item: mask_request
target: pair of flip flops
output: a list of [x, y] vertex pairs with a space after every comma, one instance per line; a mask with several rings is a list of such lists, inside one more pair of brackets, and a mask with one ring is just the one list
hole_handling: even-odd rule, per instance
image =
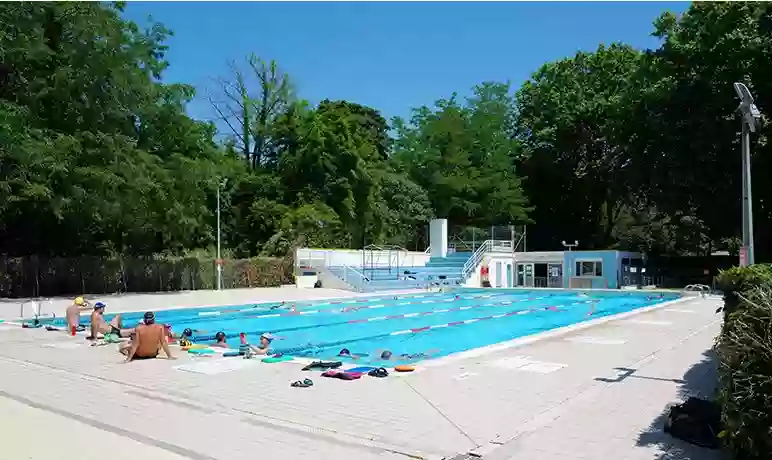
[[307, 378], [302, 381], [299, 380], [291, 383], [290, 387], [296, 387], [305, 388], [313, 386], [313, 382], [311, 379]]
[[368, 373], [369, 376], [381, 378], [387, 377], [389, 374], [387, 370], [385, 368], [381, 367], [381, 368], [371, 370]]
[[338, 361], [315, 361], [302, 368], [303, 371], [315, 370], [326, 369], [336, 369], [342, 366], [342, 362]]

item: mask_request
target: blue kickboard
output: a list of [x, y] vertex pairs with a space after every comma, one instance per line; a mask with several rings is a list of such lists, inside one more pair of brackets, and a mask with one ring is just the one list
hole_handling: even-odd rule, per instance
[[364, 366], [360, 367], [357, 367], [345, 370], [345, 372], [366, 373], [372, 370], [377, 369], [376, 367]]

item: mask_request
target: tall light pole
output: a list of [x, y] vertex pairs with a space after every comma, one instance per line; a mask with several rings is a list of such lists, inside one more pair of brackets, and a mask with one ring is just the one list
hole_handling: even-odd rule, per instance
[[741, 137], [742, 177], [742, 193], [743, 197], [742, 208], [742, 229], [743, 247], [741, 248], [740, 265], [745, 266], [755, 264], [754, 251], [751, 182], [750, 135], [750, 133], [755, 132], [760, 119], [761, 115], [748, 88], [743, 83], [735, 82], [733, 86], [741, 102], [737, 109], [741, 117], [742, 130]]
[[221, 256], [221, 216], [220, 218], [221, 211], [220, 198], [221, 188], [224, 188], [227, 182], [227, 179], [218, 180], [217, 186], [216, 203], [217, 233], [217, 250], [216, 259], [217, 281], [217, 290], [222, 290], [222, 264], [223, 262]]

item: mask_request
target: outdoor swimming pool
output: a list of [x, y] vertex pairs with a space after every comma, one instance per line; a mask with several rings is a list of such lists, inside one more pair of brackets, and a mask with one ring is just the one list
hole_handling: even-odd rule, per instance
[[[230, 346], [238, 348], [240, 332], [246, 333], [250, 343], [258, 343], [260, 334], [270, 331], [276, 338], [271, 346], [276, 352], [318, 359], [338, 359], [337, 354], [343, 347], [359, 357], [357, 363], [378, 365], [386, 363], [380, 357], [382, 350], [390, 350], [393, 355], [391, 363], [408, 363], [452, 354], [602, 317], [629, 311], [678, 298], [677, 294], [655, 295], [643, 292], [615, 292], [479, 289], [457, 289], [450, 292], [412, 295], [391, 295], [324, 301], [264, 304], [156, 311], [156, 322], [171, 324], [176, 334], [189, 327], [194, 331], [193, 342], [205, 343], [212, 340], [218, 331], [225, 331]], [[125, 327], [131, 327], [142, 318], [142, 313], [123, 314]]]

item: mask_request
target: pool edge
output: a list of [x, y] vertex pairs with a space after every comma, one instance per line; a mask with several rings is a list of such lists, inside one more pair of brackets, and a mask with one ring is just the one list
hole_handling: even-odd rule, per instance
[[581, 330], [634, 316], [640, 314], [658, 310], [672, 306], [679, 303], [697, 299], [694, 297], [682, 297], [654, 305], [578, 323], [534, 334], [516, 338], [511, 340], [450, 354], [439, 358], [420, 361], [412, 364], [416, 366], [415, 374], [427, 368], [439, 367], [470, 358], [478, 357], [504, 350], [528, 345], [533, 343], [558, 337]]

